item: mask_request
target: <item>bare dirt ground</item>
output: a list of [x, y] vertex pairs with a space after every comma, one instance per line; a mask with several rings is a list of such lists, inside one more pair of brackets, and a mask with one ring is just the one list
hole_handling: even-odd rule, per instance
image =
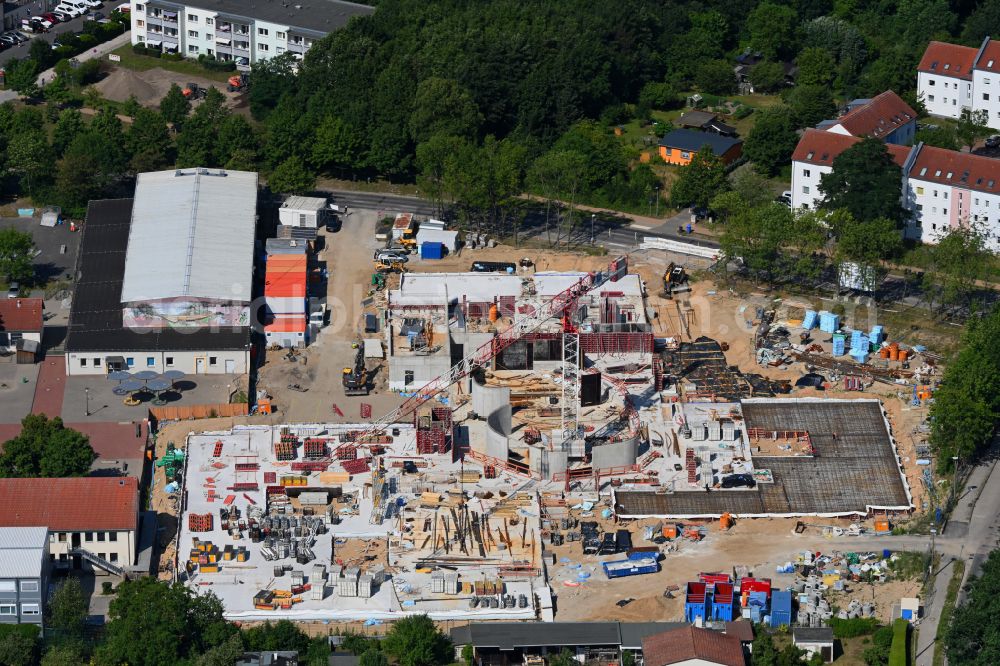
[[139, 71], [118, 67], [112, 70], [110, 74], [93, 86], [107, 99], [119, 102], [127, 101], [133, 94], [141, 105], [149, 107], [156, 107], [174, 83], [182, 88], [190, 81], [204, 88], [215, 87], [226, 96], [230, 105], [234, 105], [239, 95], [227, 92], [224, 84], [209, 79], [177, 73], [159, 68]]

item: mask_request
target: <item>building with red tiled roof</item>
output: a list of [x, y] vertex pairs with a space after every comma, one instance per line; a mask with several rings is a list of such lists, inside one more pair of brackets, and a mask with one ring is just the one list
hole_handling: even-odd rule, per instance
[[1000, 44], [987, 36], [978, 48], [940, 42], [930, 42], [918, 66], [917, 77], [917, 90], [929, 115], [952, 118], [959, 118], [964, 109], [987, 112], [987, 125], [1000, 130]]
[[[807, 129], [800, 139], [792, 156], [792, 208], [814, 209], [822, 198], [819, 188], [821, 176], [832, 171], [833, 162], [841, 153], [862, 140], [861, 138], [833, 132], [814, 129]], [[897, 164], [903, 166], [910, 151], [908, 147], [887, 143], [887, 148]]]
[[40, 345], [43, 331], [43, 298], [16, 298], [0, 300], [0, 351], [15, 352], [20, 342], [27, 340]]
[[0, 482], [0, 527], [46, 527], [49, 533], [49, 556], [52, 561], [77, 567], [92, 554], [116, 566], [127, 567], [135, 562], [139, 512], [138, 480], [134, 477], [82, 477], [78, 478], [2, 478]]
[[643, 641], [643, 659], [646, 666], [696, 665], [701, 666], [745, 666], [747, 662], [739, 637], [692, 626], [688, 626], [671, 630], [647, 637]]
[[826, 131], [857, 137], [868, 137], [875, 138], [890, 144], [909, 145], [913, 140], [916, 129], [916, 113], [905, 101], [892, 91], [885, 91], [837, 119]]

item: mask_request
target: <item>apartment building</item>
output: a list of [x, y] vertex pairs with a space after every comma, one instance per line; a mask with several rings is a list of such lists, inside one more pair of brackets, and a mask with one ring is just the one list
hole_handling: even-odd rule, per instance
[[[893, 159], [901, 168], [901, 202], [910, 215], [904, 228], [905, 237], [927, 243], [935, 243], [953, 227], [972, 225], [984, 231], [990, 249], [1000, 251], [1000, 160], [920, 144], [912, 147], [886, 145]], [[810, 128], [803, 134], [792, 156], [792, 204], [794, 209], [814, 209], [821, 203], [823, 195], [819, 190], [821, 177], [830, 172], [837, 156], [862, 139]]]
[[959, 118], [963, 109], [982, 110], [987, 111], [987, 124], [994, 129], [1000, 129], [1000, 44], [987, 36], [978, 48], [969, 47], [941, 42], [930, 42], [917, 68], [917, 90], [929, 114], [949, 118]]
[[870, 99], [855, 100], [850, 104], [847, 112], [835, 120], [823, 121], [821, 128], [831, 132], [854, 137], [869, 137], [878, 139], [888, 144], [909, 145], [914, 140], [916, 129], [916, 112], [901, 98], [894, 92], [890, 90]]
[[238, 66], [247, 67], [256, 62], [289, 52], [301, 59], [314, 42], [331, 32], [344, 26], [355, 16], [369, 15], [374, 11], [373, 7], [340, 0], [321, 0], [307, 4], [278, 0], [250, 3], [239, 0], [186, 0], [182, 3], [159, 0], [131, 0], [131, 42], [194, 58], [203, 55], [236, 62]]
[[0, 624], [30, 624], [41, 625], [43, 621], [43, 607], [48, 581], [48, 559], [45, 555], [47, 536], [47, 530], [43, 527], [2, 527], [0, 531]]

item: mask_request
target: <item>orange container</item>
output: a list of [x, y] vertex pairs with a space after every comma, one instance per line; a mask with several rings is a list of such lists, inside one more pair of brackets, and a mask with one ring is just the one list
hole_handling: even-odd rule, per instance
[[905, 349], [899, 349], [898, 352], [898, 360], [901, 362], [906, 361], [909, 355], [909, 351]]
[[888, 359], [890, 354], [890, 349], [887, 347], [881, 347], [879, 351], [880, 358], [884, 359]]
[[677, 538], [678, 533], [676, 525], [665, 525], [662, 529], [662, 534], [665, 538], [672, 539]]
[[498, 313], [498, 308], [496, 304], [491, 304], [489, 311], [489, 321], [496, 322], [499, 316]]
[[890, 347], [889, 355], [889, 359], [894, 361], [898, 359], [898, 355], [899, 351], [897, 347]]

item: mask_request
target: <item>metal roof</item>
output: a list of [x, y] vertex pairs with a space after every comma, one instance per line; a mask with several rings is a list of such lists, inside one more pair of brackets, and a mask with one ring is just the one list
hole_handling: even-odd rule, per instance
[[326, 208], [327, 199], [318, 197], [309, 197], [294, 195], [287, 198], [283, 203], [281, 208], [290, 210], [313, 211], [318, 211]]
[[[243, 0], [186, 0], [182, 5], [215, 12], [229, 17], [259, 20], [288, 26], [293, 30], [297, 28], [324, 34], [343, 27], [355, 16], [367, 16], [376, 11], [374, 7], [341, 0], [319, 0], [315, 2], [299, 2], [295, 3], [281, 2], [248, 3]], [[177, 3], [154, 2], [153, 6], [183, 6]]]
[[601, 645], [620, 645], [619, 627], [617, 622], [505, 623], [477, 623], [469, 626], [471, 643], [478, 647], [495, 647], [505, 651], [525, 647], [554, 646]]
[[42, 562], [46, 547], [48, 529], [44, 527], [9, 527], [0, 529], [0, 578], [36, 578], [41, 576]]
[[257, 193], [257, 174], [252, 172], [198, 169], [173, 170], [139, 174], [136, 186], [121, 297], [122, 303], [185, 297], [225, 301], [247, 302], [251, 301], [251, 289]]

